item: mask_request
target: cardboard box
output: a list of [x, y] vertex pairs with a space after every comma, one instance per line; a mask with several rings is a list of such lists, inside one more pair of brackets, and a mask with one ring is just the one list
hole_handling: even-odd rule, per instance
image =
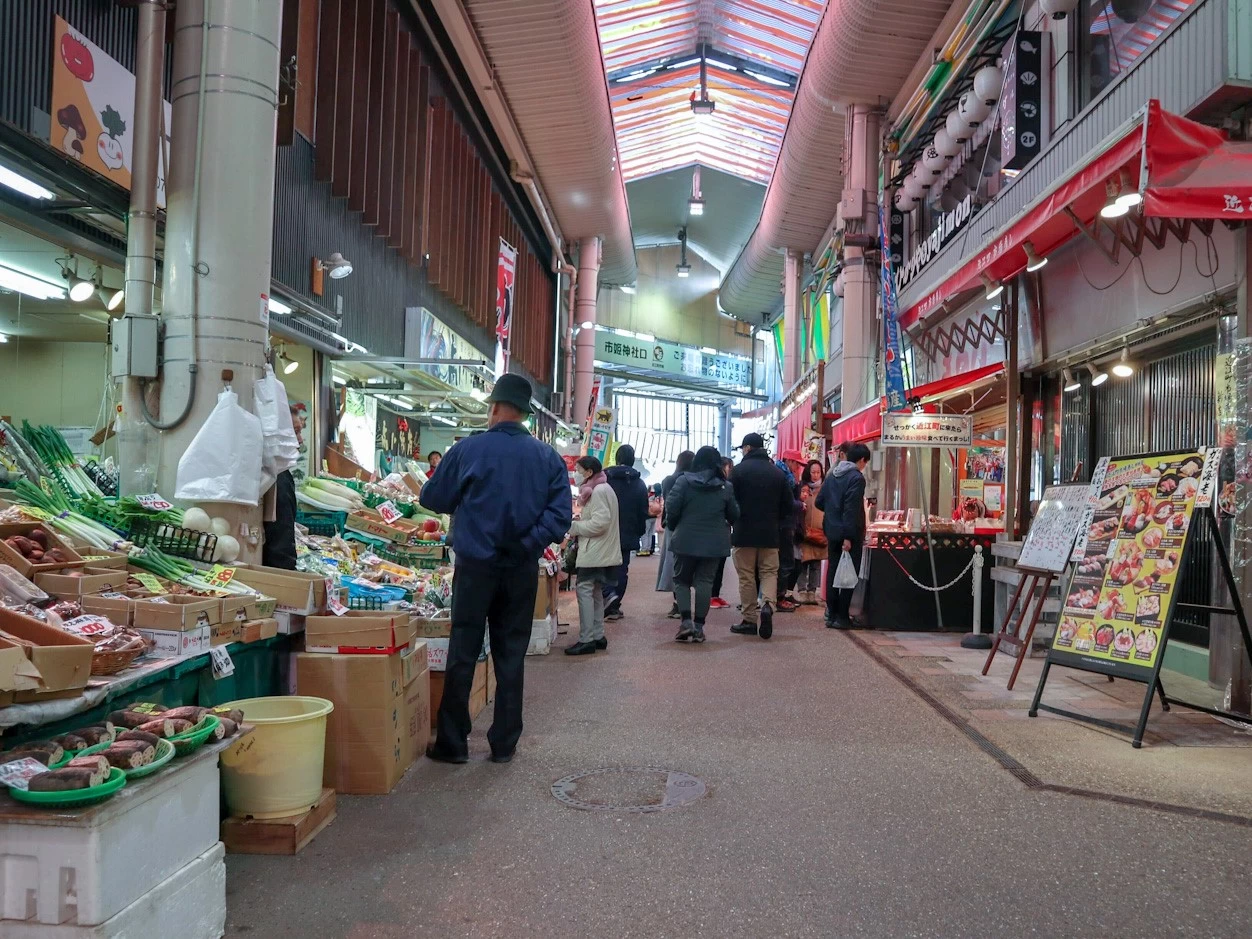
[[85, 596], [113, 590], [117, 587], [125, 585], [127, 578], [126, 571], [100, 569], [89, 566], [82, 568], [82, 576], [71, 576], [63, 572], [35, 573], [34, 583], [50, 595], [66, 599], [77, 600]]
[[428, 666], [431, 671], [441, 673], [446, 670], [449, 645], [449, 638], [428, 638], [426, 642]]
[[402, 477], [405, 484], [414, 494], [415, 496], [419, 496], [422, 488], [422, 484], [412, 472], [405, 472]]
[[390, 524], [384, 522], [380, 514], [372, 509], [361, 509], [348, 514], [345, 525], [347, 529], [401, 545], [417, 545], [424, 540], [421, 526], [406, 519], [398, 519]]
[[133, 598], [121, 592], [112, 591], [105, 595], [93, 595], [83, 597], [79, 602], [84, 612], [104, 616], [116, 625], [123, 626], [133, 625]]
[[281, 610], [276, 610], [273, 615], [278, 627], [278, 633], [286, 635], [304, 632], [306, 620], [304, 615], [296, 614]]
[[84, 688], [90, 676], [94, 645], [93, 641], [76, 636], [27, 616], [0, 607], [0, 630], [9, 641], [23, 646], [26, 656], [39, 672], [41, 683], [37, 690], [41, 692], [55, 692]]
[[27, 656], [25, 648], [17, 642], [0, 637], [0, 694], [23, 691], [38, 690], [43, 680], [39, 670]]
[[488, 703], [495, 699], [497, 685], [497, 681], [492, 657], [489, 654], [485, 663], [486, 669], [486, 699]]
[[256, 642], [275, 637], [278, 633], [278, 621], [272, 617], [250, 620], [240, 624], [240, 636], [237, 641], [248, 643]]
[[209, 627], [210, 631], [210, 642], [213, 647], [242, 641], [242, 623], [233, 619], [227, 622], [213, 624]]
[[221, 620], [221, 600], [178, 595], [156, 598], [134, 600], [132, 604], [132, 622], [135, 627], [162, 630], [186, 630], [214, 625]]
[[417, 659], [423, 666], [413, 680], [405, 686], [403, 722], [408, 758], [411, 761], [423, 756], [429, 743], [434, 722], [432, 718], [430, 671], [424, 667], [425, 660], [424, 653]]
[[[300, 653], [296, 656], [297, 694], [326, 698], [336, 706], [328, 717], [323, 783], [341, 793], [384, 794], [391, 790], [412, 761], [414, 755], [407, 727], [405, 665], [402, 655], [372, 655]], [[424, 673], [409, 672], [417, 682]]]
[[408, 613], [392, 613], [369, 611], [350, 611], [342, 616], [310, 616], [305, 619], [306, 648], [311, 652], [350, 654], [391, 654], [410, 646], [416, 634], [412, 619]]
[[177, 658], [194, 656], [208, 653], [211, 647], [211, 626], [204, 626], [183, 630], [149, 629], [138, 629], [139, 634], [154, 645], [149, 654], [159, 658]]
[[556, 610], [556, 593], [557, 579], [555, 575], [549, 575], [541, 571], [538, 574], [538, 584], [534, 609], [532, 620], [540, 619], [545, 617]]
[[436, 618], [415, 617], [413, 621], [417, 636], [421, 638], [450, 638], [451, 621], [450, 617]]
[[[471, 720], [476, 719], [483, 711], [488, 704], [486, 669], [486, 662], [479, 662], [476, 668], [469, 701], [469, 711]], [[432, 731], [436, 728], [439, 708], [442, 698], [446, 673], [431, 671], [429, 675], [430, 687], [430, 699], [431, 727]]]
[[128, 557], [126, 553], [91, 547], [79, 549], [80, 556], [86, 565], [100, 569], [126, 570], [128, 566]]
[[[79, 554], [65, 541], [60, 538], [48, 527], [37, 523], [13, 523], [0, 525], [0, 563], [8, 564], [28, 579], [33, 579], [34, 574], [84, 566], [84, 562]], [[47, 539], [49, 549], [58, 548], [70, 559], [66, 562], [32, 563], [3, 541], [7, 538], [16, 535], [28, 536], [34, 530], [41, 530]]]
[[241, 596], [233, 595], [222, 599], [221, 621], [236, 620], [242, 623], [247, 621], [263, 619], [272, 616], [275, 611], [276, 601], [272, 597], [254, 596]]
[[258, 565], [237, 566], [235, 579], [275, 600], [275, 610], [305, 615], [321, 613], [326, 609], [326, 583], [324, 578], [315, 574], [271, 568]]

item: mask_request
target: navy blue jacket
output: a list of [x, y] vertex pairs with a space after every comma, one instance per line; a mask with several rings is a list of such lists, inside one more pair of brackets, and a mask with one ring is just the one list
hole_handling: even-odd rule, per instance
[[824, 529], [833, 557], [837, 557], [843, 540], [849, 540], [856, 546], [863, 542], [865, 535], [865, 517], [864, 496], [866, 485], [865, 478], [853, 463], [843, 460], [828, 474], [815, 500], [815, 507], [824, 512]]
[[618, 498], [620, 543], [624, 552], [636, 550], [646, 528], [648, 519], [648, 490], [639, 472], [632, 467], [616, 465], [605, 469], [607, 480]]
[[419, 499], [421, 506], [438, 513], [456, 514], [452, 545], [459, 559], [510, 565], [534, 564], [549, 544], [563, 539], [572, 522], [572, 500], [567, 468], [559, 455], [547, 444], [535, 439], [519, 422], [501, 422], [485, 432], [460, 441], [446, 453], [435, 475], [423, 486]]

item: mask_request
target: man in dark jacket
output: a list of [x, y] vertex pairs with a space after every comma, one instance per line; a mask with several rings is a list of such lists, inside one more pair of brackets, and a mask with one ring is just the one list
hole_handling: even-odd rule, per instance
[[604, 615], [606, 620], [622, 619], [621, 603], [628, 585], [628, 575], [631, 554], [639, 549], [640, 541], [646, 529], [648, 520], [648, 490], [635, 466], [635, 450], [629, 445], [621, 445], [616, 452], [614, 466], [606, 470], [607, 480], [617, 497], [619, 510], [619, 527], [622, 561], [615, 580], [605, 584], [603, 590], [606, 603]]
[[851, 625], [849, 614], [853, 590], [835, 590], [832, 585], [837, 566], [844, 551], [849, 553], [858, 574], [865, 534], [865, 519], [864, 496], [866, 483], [863, 472], [870, 459], [870, 452], [864, 444], [856, 443], [847, 446], [846, 459], [835, 466], [824, 482], [817, 496], [815, 507], [824, 512], [824, 529], [828, 545], [828, 559], [826, 581], [826, 624], [827, 628], [848, 629]]
[[491, 652], [498, 684], [493, 724], [488, 733], [493, 762], [510, 762], [522, 731], [524, 659], [530, 638], [538, 580], [537, 562], [547, 546], [562, 539], [572, 523], [572, 502], [566, 466], [554, 449], [532, 437], [521, 422], [531, 409], [531, 384], [518, 375], [502, 375], [487, 400], [491, 406], [488, 431], [456, 443], [443, 458], [438, 471], [421, 489], [420, 504], [437, 513], [455, 513], [455, 565], [449, 647], [442, 700], [438, 714], [436, 739], [426, 754], [435, 761], [466, 763], [471, 722], [468, 705], [477, 660], [483, 648], [485, 629], [490, 628]]
[[[745, 455], [730, 476], [740, 514], [732, 534], [733, 556], [739, 582], [743, 621], [732, 628], [732, 632], [742, 635], [759, 635], [764, 639], [771, 638], [773, 630], [773, 604], [776, 600], [780, 534], [783, 517], [791, 515], [793, 499], [790, 488], [783, 474], [771, 461], [761, 436], [755, 433], [746, 435], [740, 448]], [[761, 598], [758, 629], [758, 591]]]

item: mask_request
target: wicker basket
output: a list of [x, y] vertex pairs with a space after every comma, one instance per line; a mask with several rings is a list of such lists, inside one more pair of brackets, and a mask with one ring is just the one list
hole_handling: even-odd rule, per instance
[[148, 643], [142, 636], [135, 634], [133, 638], [121, 649], [104, 652], [97, 652], [93, 655], [91, 671], [91, 675], [100, 676], [116, 674], [128, 667], [141, 655], [148, 649]]

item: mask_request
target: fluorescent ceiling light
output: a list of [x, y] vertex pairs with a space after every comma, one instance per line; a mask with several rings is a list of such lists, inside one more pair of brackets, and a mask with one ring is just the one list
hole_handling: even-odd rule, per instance
[[625, 337], [629, 337], [633, 338], [635, 334], [630, 330], [619, 328], [614, 328], [612, 331], [614, 334]]
[[271, 296], [268, 300], [268, 308], [271, 313], [277, 315], [288, 315], [292, 313], [292, 307], [285, 303]]
[[633, 295], [636, 293], [637, 289], [635, 285], [621, 285], [620, 290], [624, 293], [628, 295]]
[[791, 83], [786, 81], [780, 80], [767, 75], [745, 69], [743, 73], [758, 81], [768, 85], [778, 87], [791, 88]]
[[703, 216], [705, 204], [703, 199], [693, 197], [687, 201], [690, 215], [695, 216]]
[[480, 388], [475, 387], [470, 390], [470, 396], [476, 401], [481, 402], [485, 402], [488, 396], [487, 392]]
[[37, 299], [63, 299], [66, 295], [65, 289], [58, 285], [53, 284], [28, 274], [9, 268], [0, 266], [0, 288], [15, 291]]
[[8, 343], [8, 338], [6, 334], [0, 333], [0, 344]]
[[738, 67], [731, 64], [722, 62], [711, 58], [705, 58], [706, 64], [723, 70], [732, 71], [738, 71]]
[[666, 66], [666, 69], [674, 69], [688, 67], [699, 63], [700, 59], [697, 57], [670, 64]]
[[580, 323], [580, 328], [584, 329], [588, 329], [592, 328], [595, 324], [592, 320], [586, 320]]
[[55, 193], [0, 164], [0, 184], [8, 188], [33, 198], [48, 200], [55, 199]]
[[334, 384], [342, 385], [346, 385], [347, 381], [342, 376], [336, 375], [332, 379]]
[[645, 342], [654, 342], [656, 337], [652, 334], [641, 332], [634, 333], [634, 337]]
[[707, 347], [702, 347], [700, 351], [705, 354], [713, 355], [717, 355], [717, 350], [713, 348], [705, 346]]
[[428, 416], [430, 420], [438, 422], [448, 426], [456, 427], [457, 423], [455, 420], [436, 414], [429, 414]]

